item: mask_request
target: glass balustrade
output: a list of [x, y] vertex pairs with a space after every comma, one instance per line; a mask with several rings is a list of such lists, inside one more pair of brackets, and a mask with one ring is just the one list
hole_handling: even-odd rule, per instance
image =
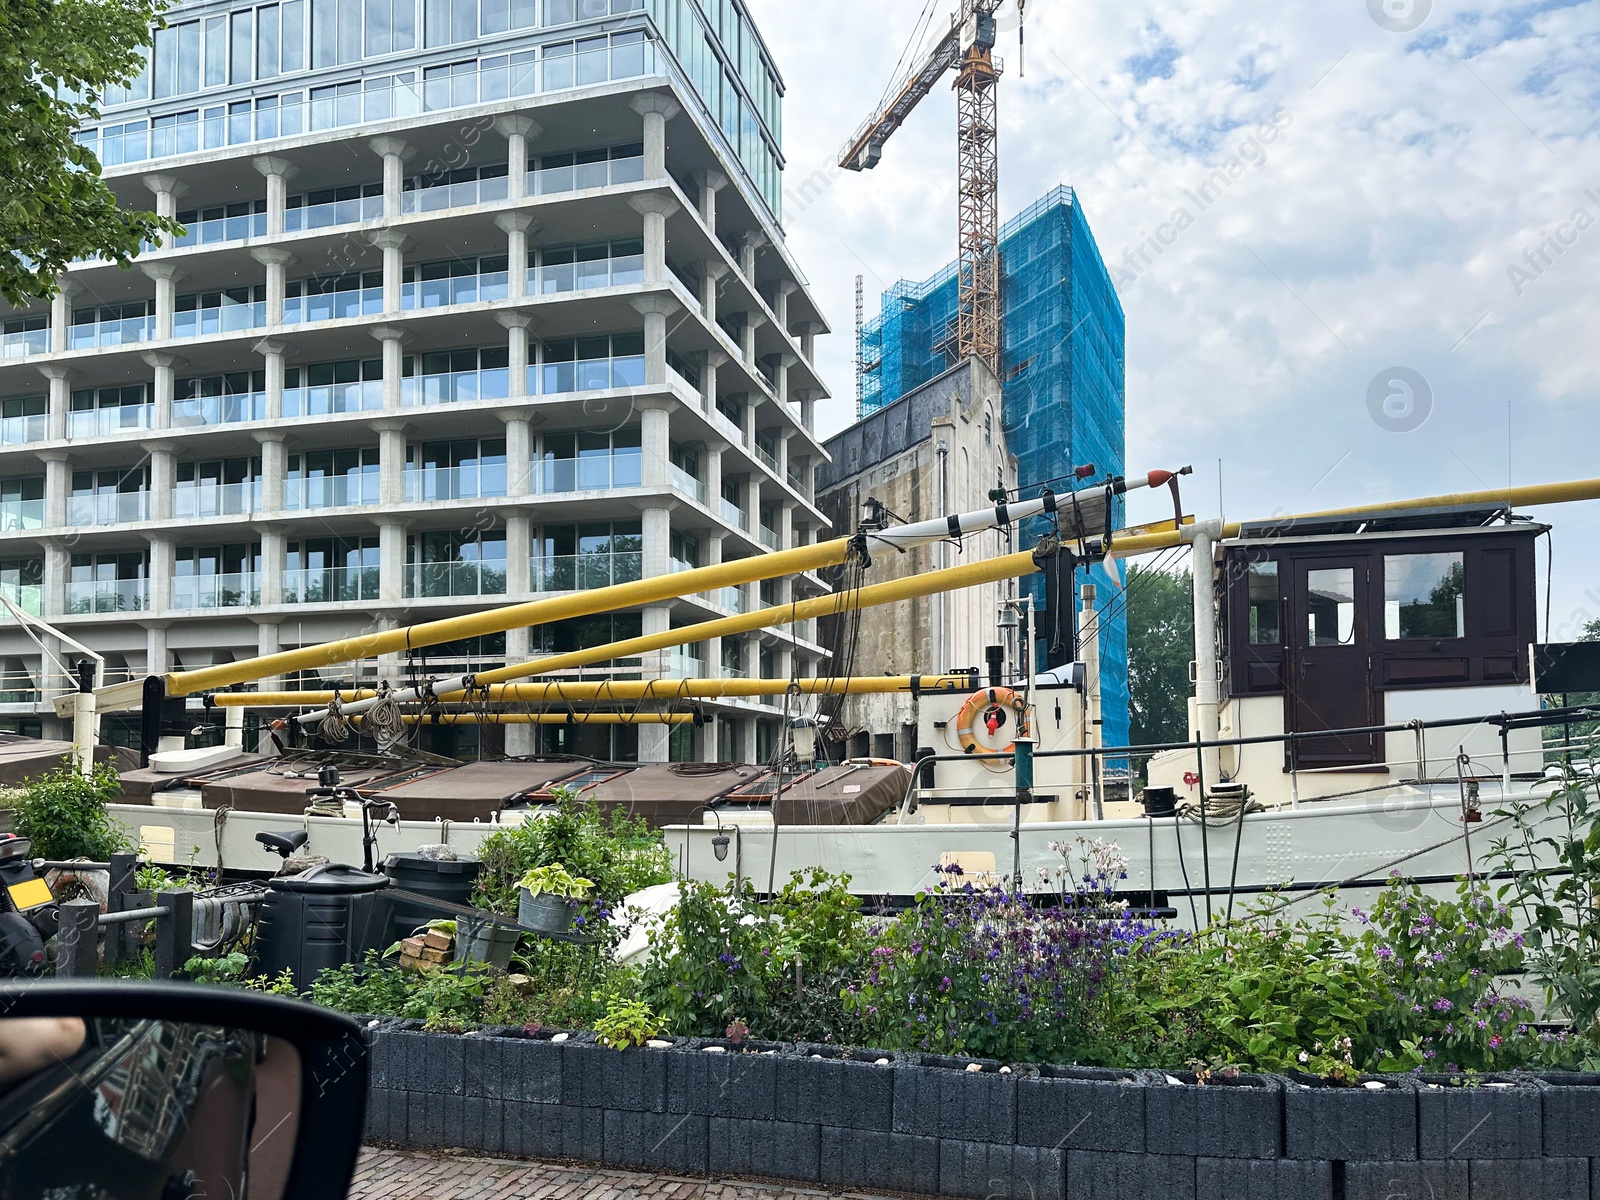
[[564, 262], [544, 263], [528, 268], [528, 289], [531, 294], [553, 294], [611, 286], [622, 286], [643, 283], [643, 254], [635, 254]]
[[537, 381], [540, 394], [559, 394], [579, 391], [644, 386], [644, 358], [643, 354], [617, 357], [579, 359], [560, 362], [548, 362], [529, 368], [530, 386]]
[[380, 489], [379, 478], [374, 470], [354, 475], [321, 476], [308, 478], [292, 477], [285, 480], [285, 508], [296, 511], [374, 505], [379, 503]]
[[437, 211], [505, 200], [508, 195], [507, 179], [504, 175], [423, 187], [407, 191], [403, 195], [403, 212], [408, 213]]
[[156, 335], [155, 318], [152, 314], [90, 323], [72, 325], [69, 329], [68, 347], [74, 350], [97, 347], [104, 347], [153, 341]]
[[757, 458], [776, 474], [778, 470], [778, 461], [775, 454], [757, 441], [755, 448]]
[[506, 594], [506, 581], [504, 563], [484, 563], [469, 561], [412, 563], [407, 566], [407, 596], [415, 598], [433, 598]]
[[257, 576], [251, 573], [175, 576], [172, 580], [172, 604], [175, 609], [201, 609], [239, 607], [260, 604], [260, 591]]
[[381, 314], [384, 310], [383, 289], [379, 286], [286, 297], [284, 301], [283, 321], [286, 325]]
[[347, 412], [383, 409], [383, 386], [381, 380], [364, 380], [352, 382], [321, 385], [308, 385], [284, 390], [283, 417], [316, 416]]
[[639, 449], [626, 449], [602, 454], [582, 455], [576, 458], [545, 458], [540, 464], [539, 480], [543, 493], [559, 493], [642, 486], [642, 455]]
[[414, 503], [507, 496], [506, 468], [504, 463], [449, 468], [437, 467], [408, 467], [405, 478], [407, 502]]
[[105, 580], [69, 581], [66, 590], [67, 611], [74, 614], [142, 611], [148, 609], [148, 584], [144, 579], [109, 579]]
[[726, 522], [742, 530], [749, 531], [748, 514], [741, 508], [730, 500], [723, 498], [720, 505], [720, 514]]
[[169, 247], [183, 247], [237, 241], [252, 237], [265, 237], [267, 230], [265, 211], [189, 222], [185, 227], [185, 232], [171, 239]]
[[672, 485], [678, 490], [704, 504], [707, 498], [707, 484], [675, 463], [669, 465], [669, 475]]
[[639, 580], [642, 576], [642, 552], [611, 552], [553, 556], [535, 556], [531, 561], [530, 582], [535, 592], [562, 592], [590, 590]]
[[266, 324], [266, 305], [264, 301], [220, 305], [173, 313], [173, 338], [181, 338], [207, 336], [258, 329]]
[[451, 372], [408, 377], [402, 380], [402, 404], [408, 406], [425, 406], [454, 403], [463, 403], [487, 399], [506, 399], [509, 394], [509, 374], [507, 368], [491, 368], [486, 370]]
[[173, 400], [172, 423], [174, 427], [196, 427], [266, 420], [266, 395], [263, 391], [194, 397]]
[[350, 565], [337, 567], [292, 568], [284, 572], [283, 602], [311, 604], [378, 600], [380, 596], [379, 568], [375, 566]]
[[42, 585], [11, 582], [0, 582], [0, 593], [25, 612], [35, 616], [42, 615]]
[[285, 232], [297, 232], [350, 224], [379, 219], [383, 216], [383, 196], [357, 197], [289, 208], [285, 212]]
[[251, 514], [259, 511], [261, 504], [261, 480], [253, 480], [237, 483], [225, 484], [208, 481], [199, 483], [178, 483], [174, 492], [174, 517], [180, 519], [196, 519]]
[[44, 499], [11, 499], [0, 501], [0, 531], [12, 531], [42, 528], [44, 524], [45, 508]]
[[529, 195], [545, 195], [643, 181], [643, 156], [639, 155], [592, 162], [553, 166], [542, 166], [528, 172], [527, 191]]
[[48, 328], [17, 331], [0, 334], [0, 358], [12, 358], [47, 353], [50, 348], [50, 332]]
[[105, 436], [115, 436], [127, 431], [151, 428], [153, 424], [153, 404], [117, 406], [99, 409], [74, 411], [68, 414], [68, 436], [74, 438]]
[[7, 445], [27, 444], [47, 439], [49, 420], [46, 414], [40, 413], [0, 418], [0, 444]]
[[726, 586], [707, 594], [713, 604], [735, 613], [742, 613], [747, 611], [747, 606], [744, 589], [737, 586]]
[[71, 525], [107, 525], [149, 520], [150, 496], [149, 491], [128, 491], [69, 496], [68, 501], [68, 520]]
[[705, 677], [705, 661], [686, 652], [678, 650], [671, 650], [663, 654], [665, 677], [672, 679], [697, 679]]
[[402, 286], [402, 307], [406, 309], [429, 308], [450, 305], [503, 300], [508, 296], [508, 274], [504, 271], [409, 282]]
[[758, 532], [759, 541], [770, 549], [776, 550], [780, 548], [780, 540], [778, 532], [764, 525], [760, 525]]

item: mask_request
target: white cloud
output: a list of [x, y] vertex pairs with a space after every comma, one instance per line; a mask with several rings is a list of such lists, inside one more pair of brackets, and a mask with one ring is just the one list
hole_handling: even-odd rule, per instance
[[[1276, 112], [1292, 117], [1280, 140], [1126, 286], [1129, 468], [1195, 462], [1191, 507], [1214, 511], [1217, 460], [1221, 459], [1230, 517], [1600, 474], [1600, 385], [1588, 347], [1600, 339], [1600, 305], [1591, 286], [1600, 255], [1600, 163], [1595, 103], [1600, 92], [1600, 5], [1553, 0], [1537, 3], [1433, 1], [1427, 21], [1409, 35], [1380, 29], [1362, 0], [1310, 5], [1238, 0], [1136, 0], [1115, 6], [1034, 0], [1028, 6], [1025, 76], [1018, 77], [1014, 22], [1001, 22], [1001, 203], [1007, 217], [1059, 182], [1073, 185], [1110, 265], [1190, 202], [1187, 195]], [[876, 171], [845, 174], [786, 221], [792, 247], [836, 331], [820, 350], [834, 398], [819, 417], [830, 432], [853, 416], [853, 276], [865, 274], [870, 318], [882, 289], [899, 278], [923, 279], [955, 256], [954, 103], [941, 86], [891, 140]], [[790, 187], [830, 163], [844, 139], [874, 107], [916, 17], [908, 5], [750, 0], [789, 87], [785, 115]], [[1600, 506], [1572, 505], [1536, 514], [1556, 521], [1554, 626], [1600, 587]], [[1367, 386], [1380, 371], [1397, 365], [1418, 370], [1432, 385], [1435, 409], [1423, 427], [1402, 435], [1381, 430], [1367, 415]], [[1507, 270], [1582, 208], [1597, 222], [1518, 292]]]

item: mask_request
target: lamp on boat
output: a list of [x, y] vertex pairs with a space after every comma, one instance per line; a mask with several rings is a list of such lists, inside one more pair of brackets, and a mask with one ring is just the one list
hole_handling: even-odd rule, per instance
[[797, 760], [808, 763], [815, 761], [817, 745], [817, 725], [813, 717], [801, 716], [792, 719], [789, 724], [792, 745]]
[[997, 622], [999, 629], [1004, 632], [1014, 632], [1018, 626], [1019, 620], [1017, 612], [1013, 601], [1004, 601], [999, 608]]

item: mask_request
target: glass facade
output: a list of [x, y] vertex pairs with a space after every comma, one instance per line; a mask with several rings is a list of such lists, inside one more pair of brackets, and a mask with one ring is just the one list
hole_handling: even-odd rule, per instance
[[[1001, 232], [1003, 428], [1009, 450], [1017, 457], [1019, 486], [1026, 496], [1047, 483], [1061, 491], [1074, 465], [1093, 463], [1100, 477], [1125, 471], [1124, 314], [1089, 227], [1072, 190], [1060, 186], [1004, 225]], [[953, 366], [957, 293], [954, 264], [922, 284], [901, 281], [883, 295], [880, 315], [864, 326], [861, 345], [863, 410], [872, 413]], [[1126, 625], [1121, 578], [1098, 566], [1091, 573], [1103, 605], [1101, 649], [1104, 745], [1127, 744]], [[1029, 580], [1037, 606], [1043, 603], [1043, 580]]]

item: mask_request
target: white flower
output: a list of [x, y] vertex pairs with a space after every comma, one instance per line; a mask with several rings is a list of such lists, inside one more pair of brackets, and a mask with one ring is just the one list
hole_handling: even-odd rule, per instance
[[1301, 1064], [1308, 1064], [1310, 1056], [1305, 1050], [1299, 1051], [1298, 1060]]

